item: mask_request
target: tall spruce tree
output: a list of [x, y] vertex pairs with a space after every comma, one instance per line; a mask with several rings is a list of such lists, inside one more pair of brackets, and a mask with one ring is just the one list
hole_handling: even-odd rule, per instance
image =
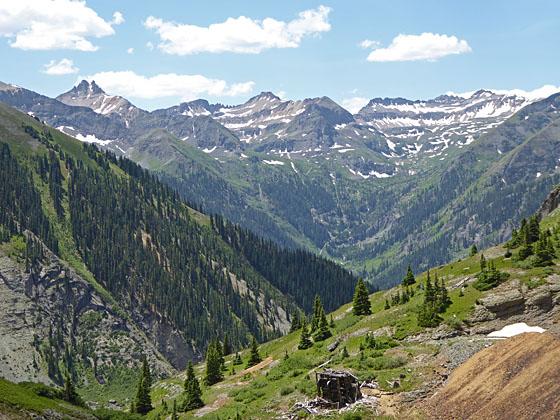
[[249, 359], [247, 363], [248, 368], [253, 366], [261, 362], [263, 360], [262, 359], [258, 351], [258, 344], [254, 336], [252, 339]]
[[433, 327], [437, 326], [441, 322], [441, 318], [438, 314], [437, 302], [436, 297], [436, 288], [432, 285], [430, 277], [430, 272], [428, 271], [425, 285], [424, 298], [423, 304], [420, 307], [418, 313], [418, 322], [419, 326], [424, 327]]
[[317, 330], [313, 337], [315, 341], [322, 341], [332, 336], [332, 334], [329, 328], [329, 325], [323, 308], [321, 305], [321, 309], [319, 317], [319, 322]]
[[365, 284], [361, 278], [359, 278], [355, 289], [353, 301], [353, 314], [358, 316], [363, 315], [371, 315], [371, 305], [367, 288]]
[[313, 312], [310, 326], [310, 330], [312, 333], [316, 331], [318, 327], [320, 319], [321, 311], [323, 307], [319, 295], [315, 295], [315, 297], [313, 307]]
[[477, 244], [473, 244], [470, 249], [470, 255], [471, 257], [477, 254], [478, 253], [478, 249], [476, 245]]
[[403, 277], [402, 285], [406, 287], [406, 286], [410, 286], [414, 284], [415, 282], [415, 278], [410, 265], [409, 263], [407, 270], [407, 272], [404, 278]]
[[291, 320], [290, 333], [299, 330], [301, 327], [301, 321], [300, 312], [296, 310], [293, 314], [292, 313]]
[[63, 399], [68, 402], [72, 404], [80, 406], [84, 406], [84, 402], [77, 392], [71, 378], [69, 374], [66, 374], [64, 382]]
[[187, 368], [187, 376], [184, 385], [184, 391], [185, 395], [183, 407], [183, 411], [188, 411], [196, 409], [202, 407], [204, 404], [201, 398], [202, 393], [200, 387], [198, 380], [195, 375], [193, 367], [192, 362], [189, 361]]
[[310, 332], [308, 327], [306, 318], [304, 317], [303, 316], [302, 324], [302, 328], [301, 332], [300, 341], [298, 345], [298, 349], [303, 350], [310, 348], [313, 344], [311, 340], [310, 339]]
[[152, 381], [150, 369], [146, 358], [144, 356], [139, 382], [138, 384], [136, 397], [134, 406], [136, 413], [144, 415], [153, 409], [152, 405], [151, 396], [150, 394]]
[[222, 350], [223, 356], [227, 356], [227, 355], [231, 354], [232, 350], [228, 335], [227, 332], [224, 336], [222, 347]]
[[223, 379], [222, 370], [222, 365], [220, 359], [220, 354], [217, 348], [217, 344], [216, 340], [212, 340], [209, 344], [207, 349], [206, 356], [206, 372], [204, 381], [206, 385], [210, 386], [221, 381]]

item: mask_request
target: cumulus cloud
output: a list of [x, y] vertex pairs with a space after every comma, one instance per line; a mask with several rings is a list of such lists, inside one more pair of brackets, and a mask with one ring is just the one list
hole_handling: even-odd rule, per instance
[[253, 90], [254, 82], [250, 81], [230, 84], [223, 80], [210, 78], [200, 75], [190, 75], [170, 73], [157, 75], [149, 77], [137, 74], [132, 71], [106, 71], [83, 77], [87, 80], [94, 80], [110, 93], [132, 98], [151, 99], [173, 97], [177, 97], [184, 101], [192, 100], [206, 95], [213, 96], [236, 96], [249, 93]]
[[228, 18], [224, 22], [212, 24], [206, 27], [165, 21], [152, 16], [148, 17], [144, 23], [146, 28], [154, 30], [159, 36], [161, 41], [158, 47], [167, 54], [186, 55], [204, 52], [217, 53], [227, 52], [256, 54], [271, 48], [297, 48], [304, 37], [329, 31], [331, 27], [327, 19], [331, 9], [325, 6], [320, 6], [315, 9], [306, 10], [299, 13], [297, 18], [287, 22], [281, 21], [268, 17], [262, 20], [256, 20], [243, 16], [236, 18]]
[[394, 38], [389, 46], [384, 48], [376, 48], [368, 55], [367, 60], [371, 62], [417, 61], [420, 60], [433, 61], [446, 56], [467, 53], [473, 51], [466, 40], [461, 40], [454, 36], [450, 36], [443, 34], [436, 34], [427, 32], [419, 35], [412, 35], [400, 34]]
[[370, 101], [366, 98], [362, 97], [358, 97], [356, 96], [357, 97], [346, 98], [342, 100], [342, 107], [344, 108], [353, 114], [355, 114], [369, 102]]
[[115, 25], [119, 25], [125, 22], [125, 21], [124, 17], [122, 13], [118, 11], [117, 11], [113, 13], [113, 18], [112, 23]]
[[7, 37], [11, 47], [26, 50], [44, 50], [65, 49], [85, 51], [94, 51], [99, 48], [88, 39], [109, 36], [115, 33], [113, 26], [121, 23], [125, 20], [120, 12], [115, 12], [112, 21], [106, 21], [102, 18], [92, 9], [87, 6], [85, 1], [59, 0], [21, 0], [13, 1], [5, 0], [0, 2], [0, 37]]
[[129, 54], [133, 54], [134, 53], [134, 49], [135, 48], [131, 47], [127, 49], [127, 53]]
[[44, 66], [43, 73], [50, 75], [57, 75], [55, 76], [73, 74], [78, 72], [80, 70], [74, 64], [72, 60], [64, 58], [59, 61], [52, 60]]

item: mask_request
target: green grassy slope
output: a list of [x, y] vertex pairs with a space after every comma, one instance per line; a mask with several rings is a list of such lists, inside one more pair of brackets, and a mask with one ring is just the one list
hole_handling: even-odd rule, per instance
[[[373, 311], [371, 316], [356, 316], [352, 314], [351, 304], [347, 304], [332, 313], [335, 323], [333, 337], [323, 342], [316, 343], [309, 350], [298, 350], [299, 331], [261, 345], [259, 349], [264, 361], [259, 368], [249, 371], [242, 366], [233, 366], [236, 373], [229, 373], [233, 363], [233, 356], [226, 357], [226, 369], [224, 381], [210, 387], [203, 387], [203, 399], [207, 406], [196, 413], [197, 417], [213, 419], [234, 418], [238, 414], [245, 419], [253, 418], [264, 419], [290, 410], [295, 403], [315, 396], [314, 371], [323, 367], [349, 369], [361, 380], [375, 378], [382, 390], [400, 392], [418, 389], [433, 377], [439, 365], [435, 363], [420, 363], [421, 360], [434, 360], [440, 348], [426, 339], [414, 340], [410, 338], [428, 330], [419, 326], [417, 321], [418, 309], [424, 298], [424, 293], [418, 289], [409, 302], [384, 309], [386, 299], [390, 301], [392, 295], [401, 290], [401, 286], [369, 295]], [[467, 327], [468, 319], [478, 299], [491, 294], [492, 290], [482, 292], [473, 287], [472, 283], [464, 287], [459, 286], [465, 278], [471, 278], [480, 272], [480, 252], [473, 256], [431, 269], [432, 280], [435, 274], [445, 280], [452, 303], [442, 315], [442, 327], [449, 331]], [[516, 261], [517, 249], [513, 249], [513, 258], [504, 258], [508, 247], [501, 245], [482, 251], [488, 262], [492, 261], [498, 269], [510, 275], [506, 282], [520, 281], [530, 289], [539, 286], [550, 274], [560, 274], [560, 263], [557, 258], [552, 266], [545, 267], [532, 267], [525, 261]], [[152, 396], [158, 407], [149, 417], [154, 418], [167, 412], [165, 406], [170, 407], [173, 399], [182, 400], [182, 382], [185, 376], [181, 375], [154, 385]], [[558, 232], [560, 228], [560, 208], [541, 221], [541, 229], [552, 229], [555, 243], [558, 249]], [[369, 332], [375, 332], [381, 349], [362, 349], [365, 336]], [[204, 364], [196, 366], [197, 375], [202, 379], [204, 375]], [[426, 272], [416, 277], [416, 286], [425, 282]], [[341, 343], [332, 353], [326, 348], [336, 340]], [[389, 381], [400, 378], [400, 386], [395, 389], [390, 386]], [[181, 418], [194, 418], [194, 413], [181, 413]], [[350, 357], [343, 357], [341, 350], [345, 347]], [[369, 418], [373, 415], [365, 410], [363, 418]], [[242, 355], [245, 363], [249, 355], [246, 350]], [[163, 407], [160, 402], [167, 401]]]

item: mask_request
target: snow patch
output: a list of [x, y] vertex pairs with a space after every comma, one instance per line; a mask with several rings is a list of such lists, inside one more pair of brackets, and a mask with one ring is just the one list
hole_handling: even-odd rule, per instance
[[540, 327], [536, 326], [532, 327], [522, 322], [508, 325], [499, 330], [489, 333], [487, 337], [496, 338], [507, 338], [515, 336], [524, 333], [528, 333], [532, 332], [541, 333], [545, 332], [546, 330]]

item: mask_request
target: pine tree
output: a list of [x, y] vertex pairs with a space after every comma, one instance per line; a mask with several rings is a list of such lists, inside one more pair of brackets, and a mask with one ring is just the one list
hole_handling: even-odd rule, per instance
[[333, 329], [335, 328], [335, 324], [334, 319], [332, 314], [331, 313], [330, 318], [329, 326], [332, 330]]
[[410, 265], [409, 263], [407, 270], [407, 272], [404, 278], [403, 277], [402, 285], [405, 286], [410, 286], [414, 284], [415, 282], [415, 278]]
[[232, 351], [230, 341], [229, 343], [229, 338], [227, 332], [224, 336], [224, 338], [222, 348], [223, 352], [223, 356], [227, 356], [227, 355], [231, 354]]
[[204, 381], [207, 386], [210, 386], [221, 381], [223, 379], [222, 370], [222, 365], [220, 359], [220, 354], [217, 348], [217, 344], [215, 340], [212, 340], [209, 344], [207, 349], [206, 356], [206, 372]]
[[67, 374], [65, 377], [64, 384], [63, 399], [68, 402], [72, 404], [80, 406], [84, 406], [84, 402], [76, 391], [75, 387], [71, 379], [70, 375]]
[[290, 333], [299, 330], [301, 327], [301, 320], [299, 311], [295, 311], [292, 315], [291, 320]]
[[534, 252], [535, 256], [533, 265], [537, 267], [543, 267], [553, 265], [553, 260], [555, 257], [555, 252], [554, 247], [547, 233], [543, 232], [540, 236], [534, 247]]
[[390, 307], [389, 303], [387, 299], [385, 299], [385, 304], [384, 309], [386, 310], [390, 309]]
[[428, 270], [427, 277], [425, 286], [424, 303], [420, 306], [418, 314], [418, 325], [422, 327], [434, 327], [438, 325], [442, 321], [438, 314], [436, 298], [436, 294], [435, 287], [432, 286], [430, 278], [430, 273]]
[[303, 350], [310, 348], [313, 344], [311, 340], [310, 339], [310, 334], [305, 317], [304, 316], [302, 323], [302, 329], [300, 339], [300, 341], [298, 345], [298, 349]]
[[477, 254], [478, 252], [478, 250], [476, 244], [473, 244], [470, 249], [470, 255], [471, 257]]
[[314, 340], [317, 341], [323, 341], [328, 338], [332, 336], [326, 316], [323, 308], [321, 305], [321, 309], [319, 317], [320, 317], [319, 324], [316, 332], [314, 335]]
[[243, 363], [240, 355], [239, 352], [237, 352], [234, 359], [233, 364], [234, 365], [241, 365]]
[[310, 330], [313, 334], [317, 329], [319, 324], [322, 306], [322, 304], [319, 295], [316, 295], [314, 301], [313, 309], [313, 313], [310, 328]]
[[258, 351], [258, 344], [255, 338], [255, 337], [252, 338], [251, 349], [249, 359], [247, 363], [247, 368], [251, 367], [261, 362], [262, 360], [260, 355]]
[[367, 287], [361, 278], [359, 278], [355, 289], [353, 303], [353, 314], [358, 316], [363, 315], [371, 315], [371, 304], [369, 298]]
[[146, 359], [144, 356], [141, 373], [137, 389], [135, 404], [135, 409], [136, 413], [144, 415], [153, 409], [150, 394], [152, 381], [151, 376], [150, 369]]
[[193, 367], [192, 362], [189, 361], [187, 368], [187, 376], [184, 385], [185, 397], [183, 407], [183, 411], [188, 411], [202, 407], [204, 404], [201, 398], [202, 393], [200, 387], [198, 380], [195, 375]]
[[480, 261], [480, 270], [481, 272], [485, 270], [487, 266], [487, 263], [484, 254], [481, 254]]
[[349, 357], [349, 352], [348, 354], [347, 348], [345, 345], [342, 350], [341, 356], [343, 359]]

